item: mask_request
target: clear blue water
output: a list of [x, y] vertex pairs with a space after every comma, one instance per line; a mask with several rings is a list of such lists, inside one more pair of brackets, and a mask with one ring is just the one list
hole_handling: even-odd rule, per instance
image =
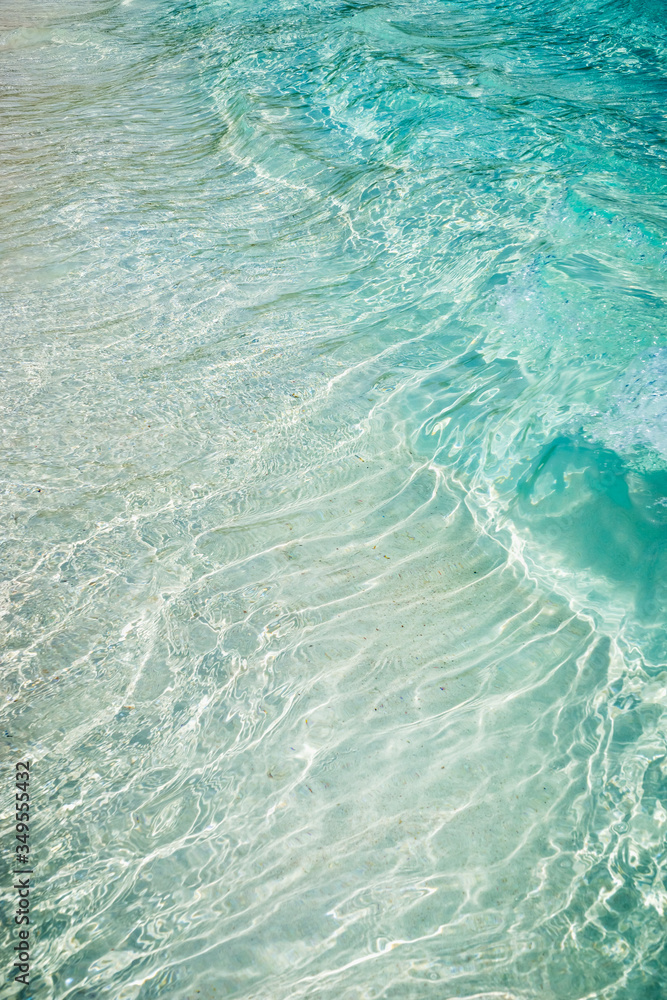
[[42, 0], [0, 7], [2, 490], [3, 774], [23, 755], [33, 761], [34, 947], [31, 989], [34, 1000], [310, 1000], [659, 1000], [666, 995], [667, 665], [667, 339], [665, 335], [667, 184], [667, 22], [664, 2], [283, 2]]

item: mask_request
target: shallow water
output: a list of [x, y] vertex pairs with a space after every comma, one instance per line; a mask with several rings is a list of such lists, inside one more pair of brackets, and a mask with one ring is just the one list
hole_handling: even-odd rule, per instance
[[3, 771], [24, 755], [33, 763], [34, 949], [30, 991], [37, 1000], [252, 999], [656, 1000], [664, 996], [667, 796], [667, 477], [665, 297], [667, 30], [662, 3], [543, 3], [178, 2], [68, 2], [1, 8], [2, 162], [0, 177], [3, 477]]

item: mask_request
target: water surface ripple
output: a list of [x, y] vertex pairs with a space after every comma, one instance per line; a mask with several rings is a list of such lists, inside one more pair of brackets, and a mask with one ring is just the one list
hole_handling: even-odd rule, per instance
[[662, 1000], [666, 987], [667, 670], [666, 191], [667, 26], [659, 0], [578, 2], [269, 0], [42, 0], [25, 8], [0, 5], [0, 307], [2, 319], [2, 756], [9, 774], [18, 756], [34, 760], [32, 837], [36, 870], [32, 996], [37, 1000], [447, 1000]]

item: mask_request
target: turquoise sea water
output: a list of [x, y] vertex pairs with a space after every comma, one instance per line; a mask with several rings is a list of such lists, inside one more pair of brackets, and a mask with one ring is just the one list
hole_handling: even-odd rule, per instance
[[[16, 758], [33, 760], [31, 837], [34, 865], [31, 997], [37, 1000], [448, 1000], [660, 1000], [667, 995], [667, 638], [667, 339], [665, 335], [667, 184], [667, 9], [661, 0], [563, 3], [227, 0], [84, 0], [18, 5], [0, 5], [0, 315], [2, 319], [2, 753], [6, 803]], [[10, 954], [13, 898], [5, 878], [3, 954]], [[11, 844], [13, 817], [3, 808], [2, 844]]]

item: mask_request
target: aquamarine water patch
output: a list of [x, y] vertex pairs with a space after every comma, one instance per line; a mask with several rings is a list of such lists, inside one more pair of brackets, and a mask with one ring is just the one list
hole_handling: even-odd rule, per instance
[[34, 760], [35, 921], [32, 984], [40, 1000], [258, 999], [423, 1000], [429, 998], [654, 1000], [664, 992], [666, 778], [665, 550], [665, 71], [667, 35], [660, 3], [600, 4], [410, 3], [117, 0], [101, 6], [80, 0], [0, 16], [2, 397], [2, 761]]

